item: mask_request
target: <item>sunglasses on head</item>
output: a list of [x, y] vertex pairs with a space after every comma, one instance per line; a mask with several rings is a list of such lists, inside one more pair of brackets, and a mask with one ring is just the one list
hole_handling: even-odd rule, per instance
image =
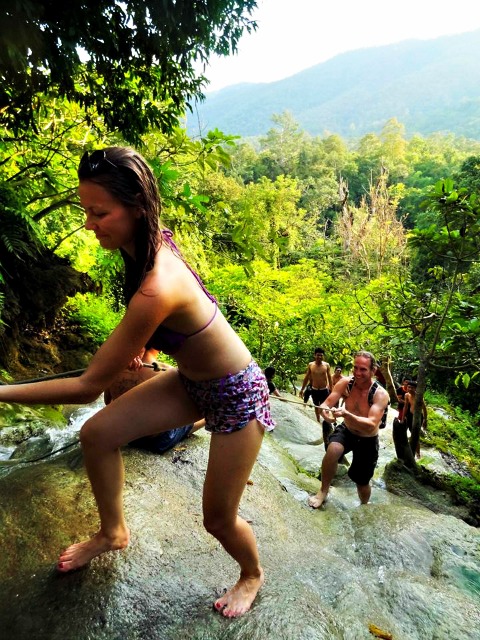
[[117, 166], [108, 159], [105, 150], [95, 150], [90, 155], [88, 151], [86, 151], [81, 158], [79, 166], [79, 172], [85, 172], [86, 169], [90, 175], [99, 174], [110, 170], [112, 167], [117, 168]]

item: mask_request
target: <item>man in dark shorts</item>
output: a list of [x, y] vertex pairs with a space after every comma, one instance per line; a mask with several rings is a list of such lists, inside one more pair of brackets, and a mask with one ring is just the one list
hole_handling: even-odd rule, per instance
[[[379, 440], [378, 433], [382, 419], [388, 407], [389, 401], [388, 393], [381, 386], [377, 386], [370, 405], [369, 394], [376, 368], [375, 359], [371, 353], [359, 350], [354, 357], [353, 376], [353, 384], [349, 390], [350, 377], [337, 383], [334, 389], [320, 407], [324, 419], [331, 422], [343, 417], [344, 423], [337, 426], [330, 437], [328, 447], [322, 463], [321, 478], [321, 488], [317, 494], [309, 498], [309, 505], [314, 508], [319, 508], [326, 500], [331, 483], [337, 471], [338, 462], [343, 455], [352, 451], [353, 457], [348, 473], [349, 477], [356, 483], [361, 504], [368, 503], [371, 493], [370, 481], [373, 475], [378, 459]], [[336, 406], [341, 396], [346, 396], [344, 404], [340, 407]]]
[[329, 363], [324, 361], [324, 350], [318, 347], [314, 351], [314, 361], [310, 362], [308, 365], [299, 395], [306, 402], [304, 391], [308, 391], [315, 407], [315, 413], [318, 422], [321, 422], [321, 418], [319, 406], [328, 396], [332, 388], [332, 380], [331, 371]]

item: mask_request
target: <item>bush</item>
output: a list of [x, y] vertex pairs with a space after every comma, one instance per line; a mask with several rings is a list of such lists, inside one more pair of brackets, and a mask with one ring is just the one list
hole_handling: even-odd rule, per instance
[[64, 308], [64, 311], [71, 322], [78, 324], [83, 333], [85, 333], [95, 346], [100, 346], [109, 336], [122, 318], [123, 313], [114, 311], [109, 303], [106, 299], [91, 293], [79, 294], [69, 299]]
[[[428, 409], [428, 429], [422, 440], [444, 453], [452, 454], [456, 459], [466, 467], [476, 482], [480, 483], [480, 437], [478, 425], [480, 421], [480, 416], [472, 414], [459, 408], [450, 405], [443, 395], [427, 392], [425, 398]], [[446, 416], [439, 414], [438, 409], [445, 412]]]

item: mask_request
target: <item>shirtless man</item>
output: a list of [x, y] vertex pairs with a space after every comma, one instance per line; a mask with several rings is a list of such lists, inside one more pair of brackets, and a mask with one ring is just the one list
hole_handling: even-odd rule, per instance
[[311, 388], [311, 396], [315, 409], [317, 421], [321, 422], [321, 413], [318, 407], [328, 396], [332, 387], [332, 379], [330, 365], [323, 360], [324, 356], [324, 351], [317, 347], [314, 352], [315, 360], [309, 363], [306, 372], [299, 395], [302, 397], [305, 389], [309, 384]]
[[342, 367], [339, 365], [337, 365], [334, 370], [334, 372], [332, 376], [332, 390], [334, 389], [333, 388], [336, 384], [338, 382], [344, 377], [342, 371]]
[[[416, 392], [417, 382], [410, 380], [407, 384], [407, 392], [405, 393], [403, 417], [405, 421], [408, 430], [412, 433], [413, 419], [416, 403]], [[422, 420], [421, 429], [426, 429], [427, 425], [427, 408], [424, 400], [422, 406]], [[421, 458], [420, 447], [420, 440], [418, 440], [415, 453], [417, 458]]]
[[[322, 463], [321, 479], [322, 483], [319, 491], [316, 495], [309, 498], [309, 505], [314, 508], [319, 508], [325, 501], [332, 481], [336, 473], [339, 459], [346, 453], [353, 451], [353, 460], [348, 472], [349, 477], [356, 483], [361, 504], [368, 503], [371, 493], [370, 481], [377, 463], [379, 445], [378, 432], [380, 423], [389, 403], [389, 396], [383, 387], [378, 386], [373, 396], [371, 406], [369, 402], [369, 394], [376, 368], [374, 356], [367, 351], [358, 351], [354, 357], [353, 376], [354, 384], [348, 393], [349, 377], [341, 380], [320, 407], [321, 413], [327, 421], [332, 422], [339, 418], [344, 418], [344, 423], [336, 427], [330, 439], [328, 447]], [[345, 403], [340, 408], [336, 406], [342, 395], [346, 395]]]

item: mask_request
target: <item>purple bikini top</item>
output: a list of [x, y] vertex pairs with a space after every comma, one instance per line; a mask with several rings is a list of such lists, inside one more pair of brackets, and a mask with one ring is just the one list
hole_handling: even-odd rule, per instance
[[187, 339], [205, 330], [213, 321], [216, 316], [218, 307], [216, 298], [207, 290], [200, 277], [187, 263], [173, 240], [173, 233], [168, 229], [162, 229], [162, 236], [165, 241], [179, 258], [183, 261], [197, 281], [199, 285], [207, 296], [215, 306], [213, 314], [209, 321], [201, 328], [189, 334], [184, 334], [169, 328], [160, 324], [146, 344], [145, 348], [148, 349], [152, 348], [163, 352], [168, 355], [172, 355], [179, 350]]

